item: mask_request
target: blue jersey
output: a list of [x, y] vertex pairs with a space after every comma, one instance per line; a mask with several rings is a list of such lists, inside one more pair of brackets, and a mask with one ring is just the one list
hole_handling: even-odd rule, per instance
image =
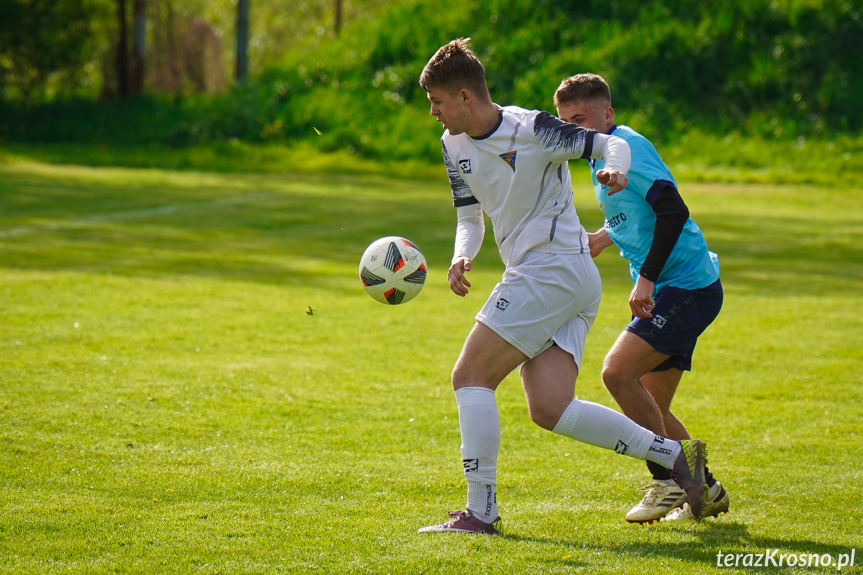
[[[667, 184], [677, 188], [671, 172], [662, 160], [653, 145], [645, 138], [627, 126], [615, 126], [610, 133], [627, 141], [631, 149], [631, 166], [627, 175], [629, 179], [628, 185], [622, 192], [609, 196], [607, 187], [600, 185], [596, 178], [596, 172], [604, 166], [604, 161], [591, 161], [592, 170], [591, 175], [599, 205], [605, 217], [605, 228], [613, 242], [621, 249], [620, 255], [630, 261], [630, 272], [634, 283], [653, 241], [656, 217], [651, 204]], [[691, 217], [686, 223], [676, 244], [655, 284], [654, 294], [667, 285], [685, 289], [701, 289], [713, 283], [719, 278], [718, 257], [708, 250], [704, 236]]]

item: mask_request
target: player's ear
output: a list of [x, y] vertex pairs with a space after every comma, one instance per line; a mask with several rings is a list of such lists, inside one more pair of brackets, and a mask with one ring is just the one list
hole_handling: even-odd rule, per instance
[[469, 103], [472, 99], [472, 94], [466, 89], [461, 89], [459, 93], [459, 97], [461, 98], [464, 103]]
[[613, 120], [614, 115], [614, 111], [612, 107], [608, 106], [607, 108], [606, 106], [606, 121], [608, 122], [612, 122]]

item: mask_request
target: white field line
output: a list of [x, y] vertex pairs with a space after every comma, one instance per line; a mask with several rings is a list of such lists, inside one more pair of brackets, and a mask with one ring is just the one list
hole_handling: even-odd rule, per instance
[[271, 197], [273, 193], [257, 193], [232, 196], [208, 201], [177, 205], [168, 205], [145, 208], [135, 210], [121, 211], [64, 220], [60, 222], [21, 226], [0, 231], [0, 238], [9, 238], [64, 229], [72, 229], [94, 224], [138, 220], [156, 216], [177, 213], [202, 212], [217, 207], [229, 205], [237, 205]]

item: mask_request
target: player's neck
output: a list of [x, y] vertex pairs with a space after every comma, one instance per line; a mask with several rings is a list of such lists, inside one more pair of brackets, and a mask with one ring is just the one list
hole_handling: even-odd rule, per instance
[[473, 125], [466, 131], [467, 135], [473, 138], [480, 138], [488, 135], [497, 127], [500, 117], [500, 111], [491, 101], [486, 104], [482, 104], [477, 111], [474, 117]]

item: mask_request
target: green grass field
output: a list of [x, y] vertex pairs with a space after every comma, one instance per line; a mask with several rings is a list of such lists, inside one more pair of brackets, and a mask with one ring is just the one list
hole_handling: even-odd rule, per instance
[[[464, 505], [457, 416], [448, 376], [473, 317], [502, 272], [490, 235], [472, 273], [473, 293], [463, 300], [449, 293], [445, 280], [455, 228], [446, 180], [399, 180], [377, 175], [256, 175], [68, 166], [9, 161], [0, 169], [0, 573], [817, 573], [838, 571], [813, 567], [717, 567], [717, 553], [846, 554], [856, 548], [856, 566], [842, 572], [863, 572], [863, 454], [863, 391], [860, 310], [863, 299], [863, 188], [688, 184], [682, 194], [721, 262], [726, 298], [723, 312], [699, 343], [693, 372], [685, 377], [675, 410], [693, 434], [710, 442], [711, 468], [731, 493], [731, 514], [697, 524], [636, 526], [622, 520], [647, 472], [641, 462], [549, 434], [530, 422], [517, 377], [511, 375], [498, 391], [503, 433], [498, 494], [507, 535], [500, 538], [415, 534], [417, 529]], [[356, 275], [359, 254], [377, 236], [408, 236], [425, 251], [431, 274], [422, 295], [404, 306], [388, 308], [365, 296]], [[598, 259], [606, 290], [578, 385], [578, 397], [614, 406], [598, 377], [603, 356], [628, 318], [626, 263], [609, 250]], [[576, 178], [576, 203], [586, 227], [598, 227], [601, 218], [583, 178]]]

